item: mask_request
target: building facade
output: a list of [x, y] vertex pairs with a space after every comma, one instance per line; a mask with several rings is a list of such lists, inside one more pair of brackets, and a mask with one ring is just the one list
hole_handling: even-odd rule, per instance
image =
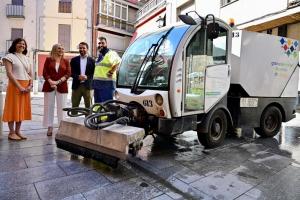
[[167, 0], [151, 0], [149, 1], [139, 1], [145, 3], [137, 13], [136, 20], [136, 25], [135, 23], [136, 31], [133, 38], [135, 38], [141, 35], [146, 32], [155, 30], [167, 24], [166, 23], [167, 18], [171, 19], [167, 13]]
[[[234, 19], [236, 27], [239, 29], [245, 29], [251, 31], [259, 32], [296, 39], [300, 41], [300, 0], [276, 0], [275, 4], [273, 0], [254, 0], [250, 1], [246, 0], [221, 0], [220, 18], [221, 18], [225, 21], [229, 21], [230, 18]], [[300, 82], [298, 86], [298, 91], [300, 91]], [[300, 80], [300, 73], [299, 78]], [[300, 63], [300, 57], [299, 60]]]
[[220, 12], [220, 18], [228, 22], [230, 18], [233, 18], [238, 29], [245, 29], [251, 31], [260, 32], [287, 37], [295, 39], [300, 40], [300, 0], [276, 0], [275, 4], [273, 0], [254, 0], [250, 1], [244, 0], [222, 0]]
[[[215, 16], [219, 16], [220, 6], [220, 0], [154, 0], [146, 1], [140, 0], [145, 3], [137, 13], [136, 32], [135, 36], [137, 37], [141, 35], [146, 32], [156, 30], [161, 27], [168, 26], [173, 24], [180, 23], [178, 16], [180, 14], [185, 14], [191, 11], [197, 11], [200, 15], [204, 16], [208, 14], [214, 14]], [[197, 17], [197, 15], [191, 13], [192, 16]]]
[[[36, 45], [36, 4], [36, 0], [32, 1], [28, 0], [0, 0], [0, 6], [2, 10], [0, 13], [0, 23], [1, 27], [0, 42], [0, 57], [3, 57], [7, 52], [12, 43], [13, 40], [19, 37], [25, 38], [28, 43], [29, 55], [32, 56], [32, 52], [31, 49], [34, 49]], [[29, 4], [30, 2], [31, 6], [25, 6]], [[31, 28], [25, 28], [29, 26]]]
[[[37, 5], [36, 12], [37, 17], [36, 22], [37, 24], [36, 45], [34, 61], [35, 65], [39, 91], [40, 92], [43, 81], [42, 74], [44, 62], [52, 48], [53, 44], [60, 43], [65, 47], [65, 58], [70, 59], [78, 54], [78, 44], [81, 42], [86, 42], [91, 45], [92, 31], [92, 12], [93, 0], [60, 0], [56, 1], [50, 0], [45, 0], [41, 1], [37, 0]], [[89, 48], [90, 55], [93, 49]]]
[[[36, 12], [37, 0], [2, 0], [0, 3], [1, 12], [0, 13], [0, 25], [1, 29], [0, 40], [0, 58], [5, 56], [14, 39], [19, 38], [19, 37], [23, 38], [27, 41], [28, 47], [28, 55], [33, 62], [34, 52], [35, 47], [36, 49], [36, 32], [37, 28], [36, 17]], [[5, 70], [3, 65], [0, 71], [0, 78], [4, 83], [4, 91], [6, 87], [7, 81]]]
[[37, 22], [39, 28], [37, 36], [37, 49], [49, 51], [54, 43], [59, 43], [63, 44], [66, 52], [78, 52], [78, 42], [84, 41], [91, 45], [92, 24], [91, 20], [92, 6], [92, 0], [60, 0], [56, 1], [50, 0], [44, 0], [42, 1], [38, 1], [37, 8]]
[[[63, 44], [66, 53], [65, 54], [68, 59], [78, 54], [78, 44], [82, 41], [84, 41], [91, 45], [92, 32], [93, 28], [92, 23], [92, 14], [93, 0], [27, 0], [0, 0], [0, 6], [3, 10], [0, 15], [0, 23], [2, 32], [0, 36], [0, 56], [3, 57], [5, 55], [13, 40], [19, 37], [24, 38], [28, 44], [28, 55], [31, 59], [35, 76], [35, 90], [40, 90], [43, 80], [42, 73], [44, 62], [54, 44], [59, 43]], [[91, 47], [89, 52], [92, 52]]]
[[[165, 19], [165, 25], [170, 25], [179, 21], [177, 15], [196, 10], [201, 16], [205, 16], [208, 14], [213, 14], [228, 23], [230, 19], [234, 19], [237, 29], [245, 29], [251, 31], [262, 32], [289, 37], [295, 39], [300, 40], [300, 0], [276, 0], [276, 4], [273, 0], [253, 0], [251, 1], [245, 0], [171, 0], [150, 0], [139, 10], [136, 23], [137, 31], [142, 33], [148, 30], [153, 30], [153, 27], [158, 28], [158, 25], [154, 23], [160, 18]], [[193, 17], [197, 18], [196, 14], [190, 13]]]
[[93, 31], [93, 55], [95, 56], [98, 54], [97, 49], [97, 44], [99, 40], [98, 37], [104, 37], [107, 39], [108, 47], [116, 51], [122, 55], [128, 46], [133, 35], [135, 29], [134, 24], [136, 20], [136, 14], [139, 8], [138, 1], [134, 0], [127, 0], [129, 1], [121, 0], [94, 0], [94, 7], [93, 14], [94, 12], [93, 23], [94, 28]]

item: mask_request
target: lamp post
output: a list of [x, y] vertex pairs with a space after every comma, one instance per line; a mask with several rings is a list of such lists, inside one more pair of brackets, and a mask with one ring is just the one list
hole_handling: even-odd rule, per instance
[[158, 28], [160, 28], [164, 26], [165, 24], [165, 19], [160, 16], [159, 17], [156, 21], [158, 24]]

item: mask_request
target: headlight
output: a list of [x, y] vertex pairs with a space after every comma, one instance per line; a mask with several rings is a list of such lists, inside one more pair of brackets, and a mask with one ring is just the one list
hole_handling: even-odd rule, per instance
[[163, 98], [160, 94], [156, 94], [155, 96], [155, 100], [156, 104], [158, 104], [160, 106], [164, 105], [163, 104]]

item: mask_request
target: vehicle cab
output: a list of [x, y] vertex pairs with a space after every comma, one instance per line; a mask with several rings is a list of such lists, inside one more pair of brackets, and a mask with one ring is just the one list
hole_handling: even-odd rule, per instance
[[[229, 42], [231, 31], [228, 25], [220, 21], [207, 20], [207, 24], [199, 23], [196, 25], [178, 25], [161, 29], [155, 32], [145, 34], [136, 39], [128, 48], [124, 54], [118, 71], [116, 95], [117, 100], [137, 103], [143, 107], [148, 115], [154, 117], [157, 121], [158, 131], [165, 134], [180, 133], [186, 130], [196, 130], [199, 119], [199, 114], [207, 113], [225, 96], [228, 91], [230, 83], [230, 61], [228, 55], [231, 47]], [[219, 33], [217, 37], [213, 38], [208, 37], [209, 33], [207, 27], [212, 23], [218, 23], [219, 27]]]

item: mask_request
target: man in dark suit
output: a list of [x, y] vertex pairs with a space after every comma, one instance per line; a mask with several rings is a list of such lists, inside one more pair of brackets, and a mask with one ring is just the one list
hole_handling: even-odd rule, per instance
[[88, 44], [82, 41], [79, 45], [79, 51], [80, 55], [73, 58], [72, 58], [70, 63], [71, 67], [71, 75], [73, 79], [72, 84], [72, 95], [71, 99], [72, 103], [72, 107], [78, 107], [80, 103], [82, 96], [84, 99], [85, 107], [88, 108], [91, 106], [91, 100], [92, 102], [91, 93], [93, 76], [95, 68], [95, 62], [93, 58], [88, 56]]

